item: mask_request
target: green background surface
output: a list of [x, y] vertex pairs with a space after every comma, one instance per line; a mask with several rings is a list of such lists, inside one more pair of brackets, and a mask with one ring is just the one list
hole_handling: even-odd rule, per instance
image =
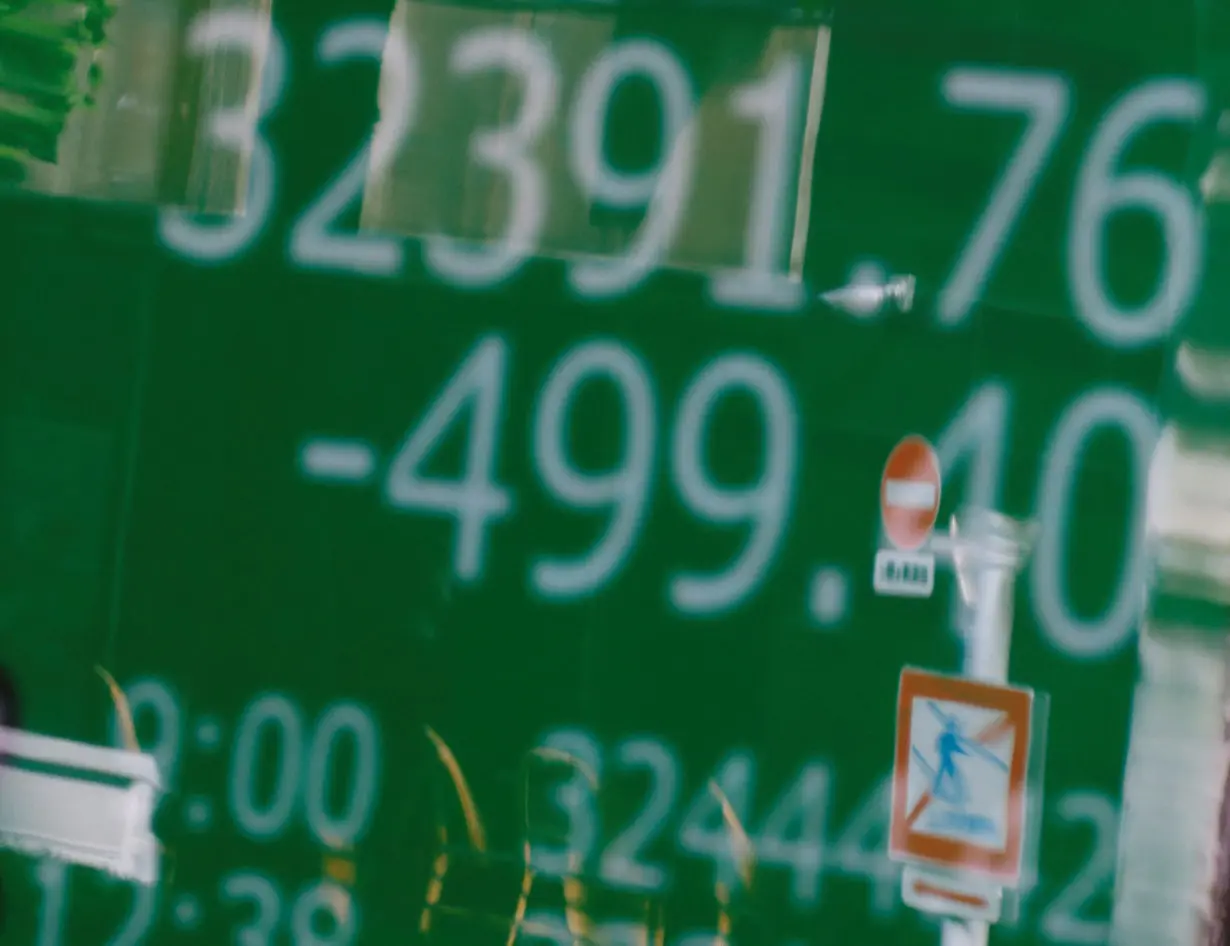
[[[222, 722], [222, 751], [199, 752], [186, 734], [159, 826], [169, 854], [149, 941], [237, 942], [250, 908], [219, 902], [221, 878], [239, 869], [265, 873], [291, 896], [320, 877], [322, 850], [298, 821], [276, 842], [244, 839], [225, 811], [233, 734], [244, 707], [262, 692], [289, 694], [310, 720], [339, 698], [366, 704], [380, 723], [382, 758], [377, 814], [354, 852], [362, 939], [378, 943], [415, 939], [436, 821], [460, 837], [461, 818], [422, 729], [429, 724], [452, 745], [486, 821], [495, 861], [470, 863], [443, 901], [495, 919], [458, 920], [435, 934], [442, 943], [503, 944], [520, 880], [522, 759], [545, 729], [584, 726], [608, 745], [635, 733], [669, 741], [681, 760], [681, 805], [653, 856], [674, 868], [677, 885], [664, 899], [669, 934], [714, 923], [710, 864], [680, 856], [669, 841], [679, 813], [732, 748], [750, 749], [760, 766], [753, 822], [808, 758], [826, 760], [833, 776], [826, 834], [832, 843], [889, 768], [897, 674], [906, 663], [950, 671], [960, 666], [946, 575], [931, 602], [875, 598], [870, 589], [880, 467], [891, 445], [907, 431], [937, 437], [978, 386], [998, 379], [1011, 394], [1001, 504], [1012, 515], [1035, 516], [1041, 456], [1062, 411], [1084, 390], [1110, 383], [1153, 398], [1163, 362], [1158, 347], [1127, 354], [1105, 351], [1074, 320], [1064, 284], [1062, 250], [1076, 163], [1105, 108], [1143, 78], [1191, 71], [1193, 38], [1186, 11], [1103, 4], [958, 5], [907, 16], [888, 3], [837, 9], [806, 270], [812, 288], [840, 285], [853, 262], [873, 256], [919, 278], [920, 305], [912, 315], [862, 323], [818, 304], [794, 317], [713, 311], [689, 280], [660, 281], [614, 303], [583, 303], [564, 290], [557, 265], [543, 262], [496, 292], [465, 292], [415, 277], [386, 281], [306, 273], [284, 262], [288, 225], [371, 127], [376, 75], [366, 66], [327, 73], [310, 66], [317, 35], [339, 12], [325, 3], [274, 4], [291, 56], [291, 89], [269, 128], [282, 176], [275, 219], [251, 254], [227, 266], [195, 267], [159, 249], [152, 214], [17, 196], [5, 198], [0, 556], [1, 656], [18, 677], [30, 729], [95, 741], [109, 738], [109, 697], [92, 669], [98, 662], [126, 683], [154, 676], [176, 692], [186, 728], [207, 714]], [[748, 604], [716, 619], [681, 619], [664, 605], [665, 576], [681, 564], [727, 561], [741, 535], [705, 527], [680, 506], [659, 459], [649, 519], [626, 569], [600, 595], [573, 605], [542, 603], [527, 592], [527, 562], [537, 552], [587, 549], [601, 524], [550, 502], [531, 467], [529, 418], [543, 378], [566, 349], [597, 336], [620, 341], [644, 358], [658, 392], [661, 457], [680, 390], [706, 362], [729, 349], [756, 352], [782, 369], [800, 406], [797, 499], [777, 565]], [[375, 490], [306, 483], [294, 464], [299, 442], [314, 432], [365, 437], [391, 453], [481, 335], [507, 338], [511, 364], [497, 473], [518, 497], [513, 515], [490, 528], [486, 574], [471, 586], [450, 578], [452, 523], [387, 510]], [[1005, 940], [1098, 942], [1109, 911], [1110, 864], [1088, 866], [1098, 841], [1088, 823], [1061, 817], [1058, 801], [1072, 791], [1119, 797], [1134, 669], [1131, 643], [1090, 661], [1059, 653], [1040, 627], [1021, 581], [1011, 678], [1052, 696], [1039, 885], [1017, 927], [994, 932]], [[1073, 114], [1059, 148], [970, 324], [953, 332], [936, 329], [930, 300], [958, 254], [1020, 129], [1018, 120], [952, 112], [939, 99], [939, 75], [952, 62], [1060, 70], [1073, 81]], [[818, 909], [790, 908], [783, 873], [769, 868], [739, 906], [739, 943], [936, 942], [935, 926], [902, 908], [876, 909], [870, 881], [827, 869]], [[1133, 487], [1122, 437], [1096, 436], [1085, 454], [1067, 551], [1067, 599], [1080, 615], [1101, 613], [1119, 576]], [[74, 871], [64, 943], [114, 943], [134, 900], [129, 890]], [[709, 458], [718, 479], [747, 480], [758, 469], [756, 416], [734, 404], [714, 428]], [[1118, 222], [1111, 282], [1126, 298], [1148, 290], [1159, 254], [1156, 233], [1129, 218]], [[845, 568], [853, 589], [849, 617], [834, 629], [812, 627], [805, 608], [806, 580], [820, 563]], [[27, 860], [3, 860], [12, 942], [35, 943], [40, 898]], [[576, 455], [609, 463], [620, 418], [610, 399], [595, 398], [572, 440]], [[1049, 934], [1043, 917], [1079, 871], [1089, 868], [1092, 889], [1078, 933]], [[1144, 136], [1130, 159], [1183, 173], [1189, 136], [1171, 129]], [[611, 786], [600, 805], [616, 824], [639, 804], [645, 787], [634, 779]], [[187, 891], [202, 903], [204, 924], [187, 934], [171, 923], [170, 903]], [[181, 811], [195, 797], [210, 798], [217, 814], [207, 833], [188, 831]], [[594, 911], [615, 918], [643, 909], [635, 896], [600, 893]], [[942, 514], [956, 510], [965, 485], [954, 469]], [[368, 0], [346, 11], [386, 16], [388, 4]], [[558, 893], [545, 886], [533, 906], [558, 906]]]

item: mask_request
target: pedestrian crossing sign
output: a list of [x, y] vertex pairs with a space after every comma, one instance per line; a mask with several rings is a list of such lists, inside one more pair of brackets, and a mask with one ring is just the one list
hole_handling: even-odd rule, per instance
[[925, 864], [992, 879], [1005, 886], [1018, 886], [1021, 875], [1033, 698], [1031, 690], [905, 668], [900, 679], [892, 789], [889, 853], [894, 860]]

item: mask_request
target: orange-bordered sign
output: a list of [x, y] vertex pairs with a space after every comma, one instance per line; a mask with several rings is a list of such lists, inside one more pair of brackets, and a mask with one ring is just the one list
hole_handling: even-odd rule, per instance
[[882, 474], [880, 496], [882, 522], [889, 541], [898, 549], [905, 551], [917, 550], [925, 543], [935, 524], [939, 509], [941, 492], [941, 476], [939, 460], [931, 444], [920, 436], [910, 435], [900, 440], [889, 455]]
[[986, 683], [908, 668], [902, 672], [898, 698], [896, 743], [892, 787], [889, 853], [896, 860], [926, 863], [992, 878], [1010, 887], [1020, 882], [1033, 695], [1028, 689]]

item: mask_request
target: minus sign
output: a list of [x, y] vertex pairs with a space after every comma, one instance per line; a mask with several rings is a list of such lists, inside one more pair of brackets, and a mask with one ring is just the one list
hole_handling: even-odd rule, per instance
[[340, 482], [361, 483], [366, 481], [373, 475], [376, 465], [376, 451], [367, 443], [355, 440], [317, 439], [307, 442], [300, 451], [300, 463], [304, 475], [313, 479]]

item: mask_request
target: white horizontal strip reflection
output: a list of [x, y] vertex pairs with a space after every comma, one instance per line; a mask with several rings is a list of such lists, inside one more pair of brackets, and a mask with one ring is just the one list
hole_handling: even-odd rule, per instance
[[887, 481], [885, 491], [887, 504], [897, 508], [915, 510], [930, 510], [935, 506], [937, 498], [937, 488], [935, 484], [923, 481], [891, 479]]

